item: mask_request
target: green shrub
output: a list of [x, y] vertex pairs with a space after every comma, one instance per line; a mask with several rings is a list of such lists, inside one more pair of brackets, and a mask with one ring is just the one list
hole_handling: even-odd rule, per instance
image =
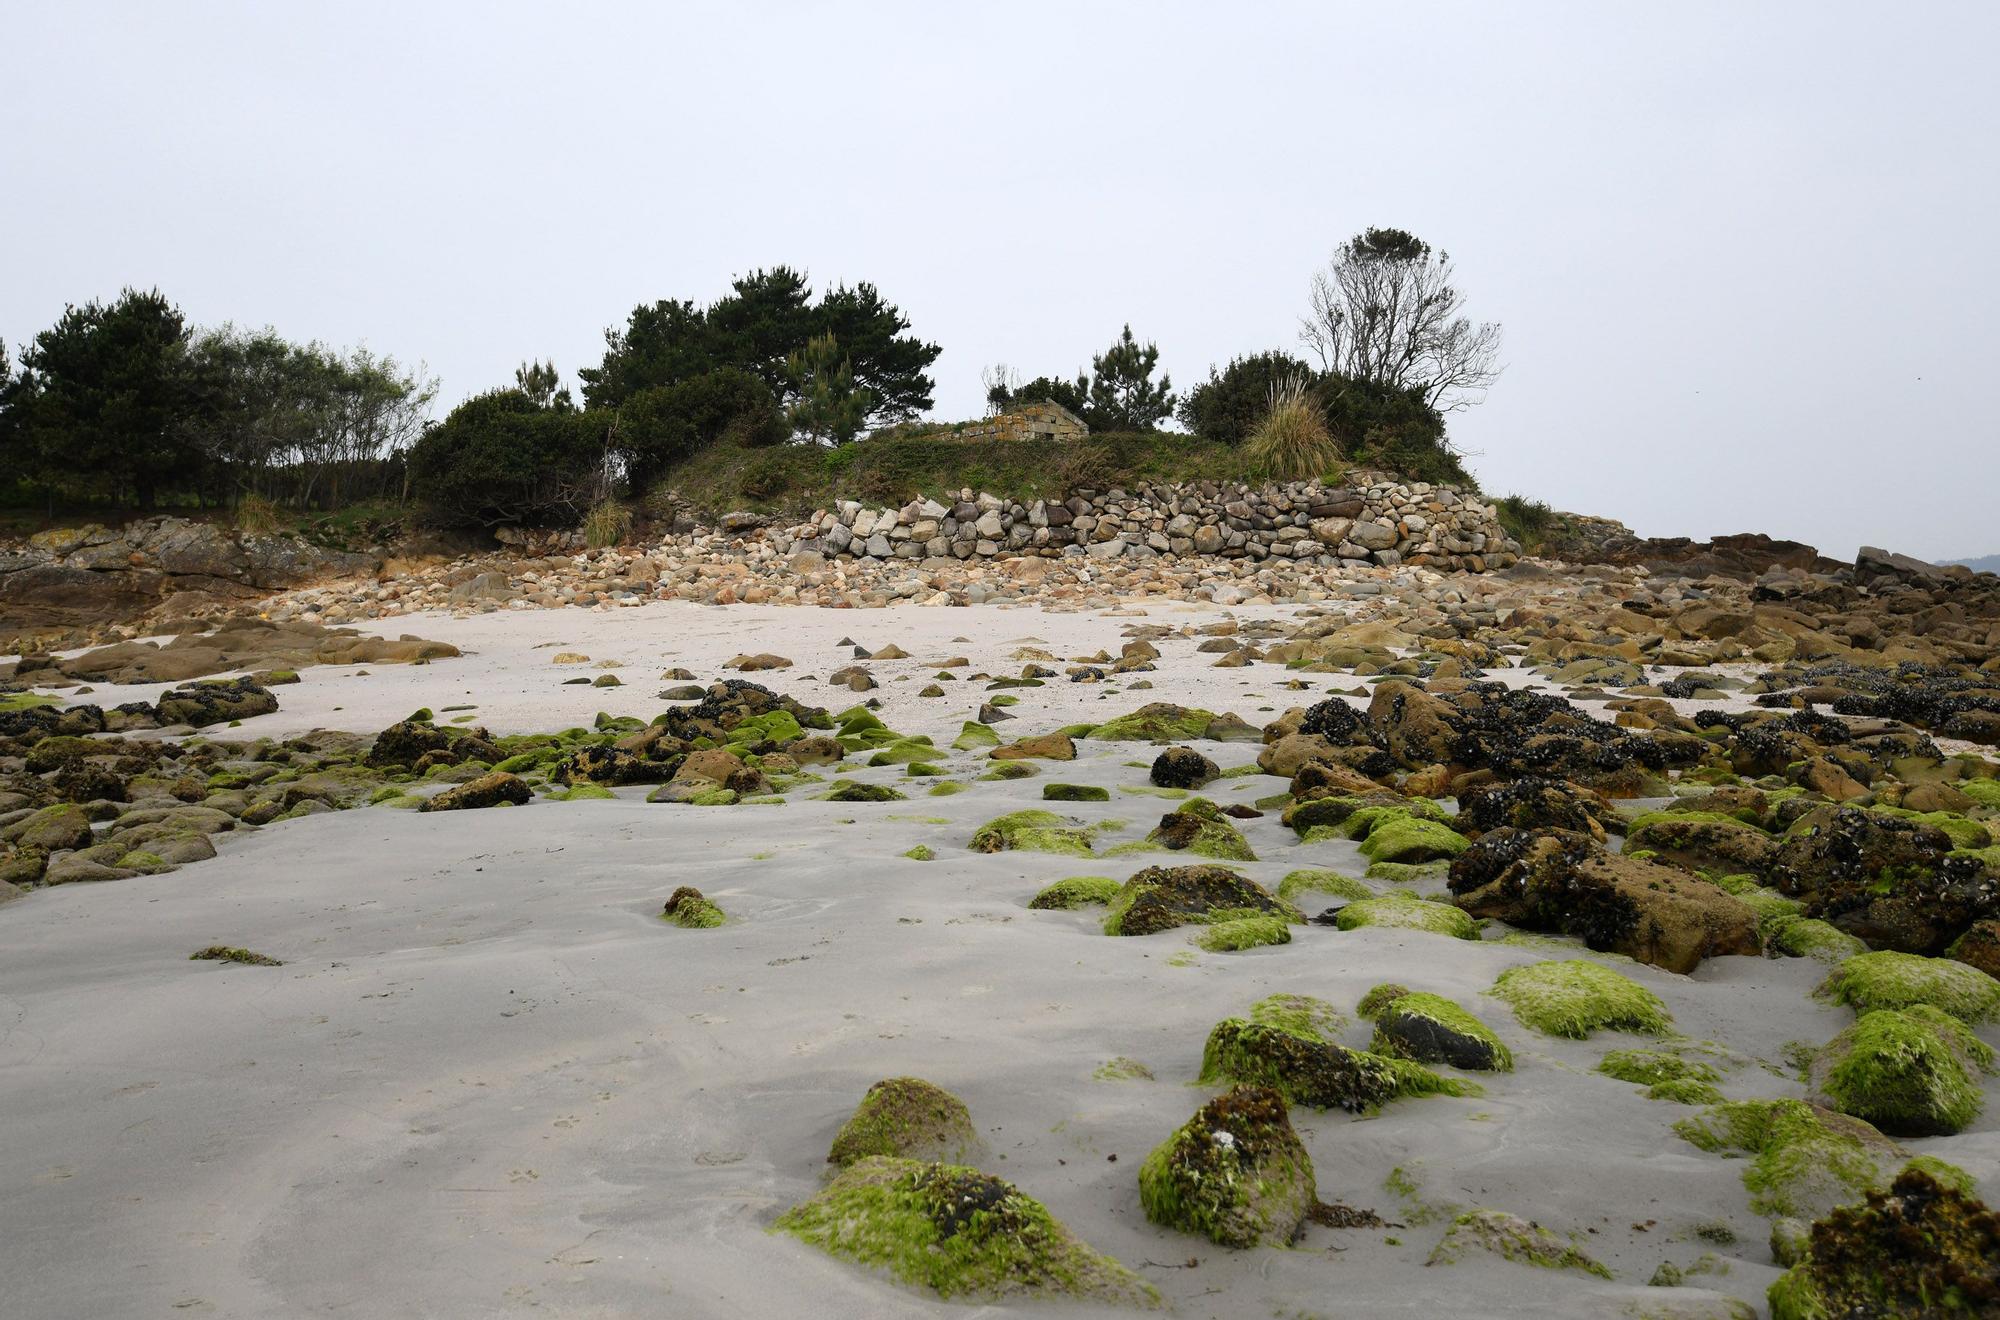
[[1537, 545], [1556, 516], [1549, 504], [1510, 493], [1494, 502], [1499, 521], [1511, 537], [1525, 548]]
[[1280, 480], [1312, 480], [1333, 473], [1341, 456], [1304, 375], [1296, 375], [1274, 380], [1269, 389], [1267, 413], [1246, 441], [1246, 451], [1257, 470]]
[[719, 368], [673, 384], [637, 390], [618, 410], [618, 445], [626, 459], [628, 476], [635, 486], [643, 486], [673, 464], [719, 442], [753, 449], [782, 442], [790, 432], [769, 385], [755, 375], [739, 368]]
[[411, 492], [438, 522], [453, 525], [573, 525], [598, 492], [611, 420], [606, 414], [540, 408], [520, 390], [497, 390], [465, 401], [415, 443], [409, 456]]
[[1272, 392], [1281, 382], [1292, 379], [1310, 379], [1314, 375], [1309, 364], [1286, 353], [1274, 351], [1234, 359], [1219, 372], [1211, 368], [1209, 378], [1184, 395], [1177, 416], [1188, 429], [1208, 440], [1231, 446], [1242, 444], [1257, 430], [1269, 413]]
[[634, 517], [630, 508], [615, 500], [605, 499], [593, 505], [583, 520], [582, 529], [586, 545], [594, 550], [618, 545], [631, 531]]

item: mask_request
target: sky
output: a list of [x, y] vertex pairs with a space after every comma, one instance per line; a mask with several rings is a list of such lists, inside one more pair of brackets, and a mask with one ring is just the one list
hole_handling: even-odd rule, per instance
[[505, 382], [523, 358], [553, 358], [566, 375], [601, 358], [604, 333], [641, 301], [718, 298], [738, 272], [788, 263], [825, 282], [871, 280], [944, 352], [935, 365], [937, 419], [978, 416], [984, 366], [1071, 375], [1129, 324], [1182, 387], [1238, 354], [1297, 346], [1311, 276], [1342, 240], [1369, 225], [1405, 227], [1453, 255], [1471, 316], [1504, 324], [1506, 372], [1481, 406], [1452, 415], [1451, 433], [1489, 493], [1517, 492], [1663, 536], [1765, 531], [1847, 558], [1863, 542], [1935, 559], [2000, 552], [2000, 424], [1985, 392], [2000, 358], [1998, 5], [1983, 4], [1232, 3], [897, 4], [117, 3], [0, 3], [0, 338], [16, 346], [76, 303], [156, 285], [200, 325], [229, 321], [428, 363], [445, 405]]

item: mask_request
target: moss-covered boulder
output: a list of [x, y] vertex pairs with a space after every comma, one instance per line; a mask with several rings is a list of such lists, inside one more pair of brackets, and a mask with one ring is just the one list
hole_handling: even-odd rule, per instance
[[1117, 896], [1122, 883], [1110, 877], [1096, 876], [1076, 876], [1056, 881], [1040, 890], [1029, 902], [1029, 908], [1039, 910], [1070, 910], [1093, 905], [1108, 905]]
[[1607, 1279], [1613, 1277], [1610, 1270], [1546, 1228], [1506, 1212], [1490, 1209], [1477, 1209], [1459, 1214], [1425, 1263], [1432, 1266], [1457, 1264], [1469, 1257], [1492, 1255], [1503, 1259], [1550, 1269], [1575, 1270]]
[[2000, 1216], [1965, 1190], [1946, 1185], [1922, 1170], [1907, 1169], [1885, 1190], [1869, 1191], [1863, 1204], [1836, 1208], [1812, 1226], [1802, 1259], [1769, 1287], [1767, 1296], [1773, 1320], [1840, 1320], [1850, 1316], [1873, 1320], [1987, 1320], [2000, 1315]]
[[1646, 1087], [1646, 1098], [1684, 1104], [1713, 1105], [1723, 1103], [1724, 1097], [1716, 1086], [1722, 1075], [1715, 1067], [1666, 1050], [1628, 1049], [1611, 1051], [1600, 1061], [1597, 1071], [1619, 1080]]
[[1879, 1009], [1906, 1009], [1916, 1005], [1929, 1005], [1972, 1025], [2000, 1017], [2000, 980], [1957, 960], [1879, 950], [1849, 958], [1832, 973], [1816, 992], [1823, 998], [1854, 1007], [1859, 1014]]
[[1919, 821], [1856, 807], [1827, 805], [1812, 809], [1791, 824], [1767, 871], [1770, 882], [1785, 894], [1803, 901], [1806, 916], [1825, 919], [1875, 948], [1910, 953], [1934, 954], [1940, 952], [1975, 920], [1990, 914], [1992, 888], [1984, 864], [1974, 855], [1956, 854], [1948, 833]]
[[1491, 993], [1509, 1004], [1522, 1024], [1550, 1035], [1581, 1039], [1602, 1028], [1645, 1034], [1662, 1034], [1670, 1028], [1672, 1019], [1657, 995], [1616, 971], [1585, 959], [1543, 962], [1512, 968], [1501, 974]]
[[1312, 1162], [1291, 1126], [1284, 1098], [1273, 1088], [1252, 1086], [1236, 1088], [1205, 1105], [1148, 1156], [1139, 1172], [1140, 1201], [1149, 1222], [1204, 1236], [1222, 1246], [1236, 1248], [1288, 1244], [1296, 1237], [1317, 1199]]
[[1091, 833], [1075, 821], [1041, 809], [1027, 809], [990, 820], [976, 830], [968, 845], [973, 851], [989, 853], [1011, 850], [1045, 852], [1071, 856], [1087, 857], [1093, 854]]
[[1401, 895], [1378, 896], [1350, 903], [1340, 909], [1335, 919], [1338, 928], [1347, 931], [1373, 926], [1423, 931], [1459, 939], [1476, 941], [1480, 939], [1479, 923], [1464, 911], [1450, 904], [1434, 902]]
[[871, 1155], [846, 1167], [823, 1191], [781, 1216], [773, 1227], [833, 1255], [884, 1271], [904, 1284], [929, 1290], [942, 1298], [993, 1301], [1045, 1297], [1148, 1306], [1158, 1305], [1157, 1294], [1115, 1261], [1092, 1250], [1051, 1215], [1044, 1206], [1005, 1181], [966, 1167]]
[[1282, 916], [1248, 916], [1213, 922], [1198, 928], [1192, 937], [1194, 943], [1205, 951], [1221, 953], [1239, 952], [1254, 948], [1291, 943], [1292, 937], [1291, 922]]
[[1469, 847], [1471, 841], [1446, 825], [1413, 815], [1400, 813], [1373, 822], [1360, 846], [1361, 853], [1372, 861], [1411, 864], [1456, 857]]
[[1452, 864], [1449, 885], [1458, 905], [1474, 915], [1529, 929], [1579, 936], [1593, 949], [1617, 952], [1672, 971], [1689, 973], [1706, 957], [1761, 952], [1757, 911], [1716, 885], [1673, 868], [1607, 852], [1583, 834], [1561, 831], [1530, 832], [1503, 827], [1487, 833]]
[[1453, 1000], [1432, 993], [1412, 992], [1392, 997], [1374, 1011], [1375, 1031], [1371, 1046], [1377, 1054], [1428, 1064], [1439, 1064], [1470, 1071], [1512, 1071], [1512, 1053], [1493, 1031]]
[[1148, 836], [1147, 841], [1170, 850], [1191, 852], [1197, 855], [1232, 861], [1255, 861], [1256, 857], [1247, 840], [1213, 802], [1203, 798], [1192, 798], [1173, 811], [1162, 816], [1158, 825]]
[[1084, 736], [1090, 740], [1111, 741], [1175, 742], [1202, 738], [1217, 717], [1213, 712], [1166, 703], [1151, 703], [1132, 713], [1092, 727]]
[[1811, 1219], [1882, 1184], [1886, 1172], [1896, 1167], [1904, 1155], [1894, 1142], [1868, 1123], [1797, 1099], [1727, 1101], [1674, 1124], [1674, 1131], [1697, 1148], [1719, 1154], [1750, 1157], [1741, 1177], [1754, 1212], [1767, 1216]]
[[960, 1164], [978, 1158], [980, 1143], [966, 1106], [957, 1097], [927, 1081], [911, 1077], [896, 1077], [875, 1082], [833, 1140], [827, 1162], [845, 1167], [872, 1155]]
[[1501, 828], [1536, 830], [1561, 829], [1581, 833], [1601, 842], [1606, 838], [1606, 825], [1616, 820], [1615, 814], [1599, 795], [1574, 784], [1535, 775], [1467, 790], [1460, 798], [1458, 814], [1452, 824], [1460, 833], [1473, 837]]
[[1328, 1041], [1348, 1024], [1345, 1015], [1331, 1003], [1315, 997], [1291, 992], [1280, 992], [1267, 996], [1253, 1004], [1248, 1014], [1249, 1020], [1260, 1025], [1274, 1027], [1308, 1039]]
[[1368, 1114], [1399, 1098], [1435, 1094], [1466, 1095], [1477, 1090], [1468, 1084], [1444, 1078], [1417, 1064], [1344, 1047], [1318, 1034], [1307, 1034], [1241, 1018], [1228, 1018], [1216, 1024], [1205, 1043], [1200, 1081], [1212, 1084], [1230, 1082], [1270, 1087], [1294, 1104]]
[[1691, 812], [1664, 811], [1641, 816], [1629, 826], [1624, 845], [1625, 853], [1646, 852], [1687, 871], [1730, 874], [1743, 873], [1763, 875], [1778, 850], [1778, 841], [1758, 827], [1725, 815]]
[[721, 926], [726, 919], [723, 910], [712, 901], [704, 897], [700, 890], [691, 886], [682, 886], [675, 889], [664, 906], [661, 918], [683, 929], [708, 929]]
[[23, 849], [35, 849], [44, 853], [85, 847], [90, 844], [93, 834], [90, 817], [79, 807], [71, 804], [58, 804], [41, 809], [0, 831], [0, 837]]
[[835, 780], [830, 790], [822, 795], [823, 800], [844, 803], [864, 803], [906, 801], [908, 796], [891, 786], [880, 784], [865, 783], [844, 779]]
[[1158, 787], [1188, 789], [1197, 788], [1220, 777], [1221, 771], [1215, 762], [1190, 748], [1172, 746], [1156, 757], [1149, 771], [1149, 781]]
[[1279, 916], [1292, 921], [1301, 920], [1297, 911], [1239, 873], [1222, 866], [1201, 865], [1145, 868], [1126, 881], [1110, 904], [1103, 929], [1110, 935], [1146, 935], [1184, 925], [1210, 923], [1252, 916]]
[[1041, 797], [1046, 801], [1081, 802], [1107, 802], [1110, 797], [1109, 790], [1100, 786], [1065, 783], [1050, 783], [1043, 786]]
[[1311, 895], [1324, 895], [1348, 901], [1357, 901], [1373, 897], [1373, 892], [1364, 882], [1331, 870], [1317, 869], [1299, 869], [1288, 873], [1279, 881], [1278, 896], [1284, 901], [1297, 904], [1302, 903]]
[[1807, 1075], [1815, 1103], [1864, 1120], [1891, 1136], [1930, 1136], [1957, 1133], [1975, 1119], [1984, 1105], [1980, 1078], [1993, 1069], [1993, 1052], [1957, 1018], [1922, 1003], [1903, 1010], [1883, 1009], [1869, 1012], [1839, 1034], [1816, 1055]]
[[1992, 977], [2000, 977], [2000, 917], [1984, 919], [1974, 923], [1946, 949], [1945, 956], [1973, 967]]
[[533, 799], [533, 792], [524, 779], [506, 772], [494, 771], [444, 790], [426, 800], [419, 810], [429, 812], [525, 805]]
[[1076, 750], [1073, 740], [1065, 733], [1058, 732], [1023, 739], [1013, 743], [994, 747], [988, 753], [988, 758], [997, 761], [1014, 761], [1036, 759], [1067, 761], [1076, 759]]

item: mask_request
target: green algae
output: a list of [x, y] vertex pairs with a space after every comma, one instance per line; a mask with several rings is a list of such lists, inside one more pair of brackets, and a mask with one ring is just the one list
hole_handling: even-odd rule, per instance
[[1001, 740], [997, 732], [985, 724], [966, 720], [962, 725], [961, 731], [951, 744], [954, 749], [962, 751], [975, 751], [998, 746]]
[[1162, 818], [1160, 824], [1146, 837], [1149, 844], [1225, 861], [1253, 861], [1257, 859], [1247, 840], [1213, 801], [1195, 796]]
[[1393, 1002], [1412, 993], [1407, 987], [1396, 983], [1383, 983], [1372, 988], [1364, 994], [1357, 1006], [1357, 1014], [1364, 1019], [1373, 1020]]
[[1595, 1071], [1624, 1082], [1651, 1087], [1666, 1083], [1692, 1080], [1698, 1082], [1712, 1084], [1721, 1081], [1722, 1074], [1711, 1065], [1686, 1059], [1676, 1053], [1660, 1050], [1626, 1049], [1607, 1052]]
[[862, 783], [846, 779], [836, 779], [828, 792], [818, 795], [820, 800], [847, 803], [906, 801], [908, 797], [896, 789], [886, 785]]
[[968, 845], [974, 851], [989, 853], [1011, 850], [1044, 852], [1062, 855], [1085, 857], [1093, 855], [1092, 837], [1089, 830], [1079, 827], [1073, 822], [1043, 809], [1027, 809], [992, 819], [975, 831]]
[[1843, 962], [1815, 992], [1819, 997], [1853, 1007], [1861, 1014], [1878, 1009], [1906, 1009], [1923, 1003], [1973, 1025], [2000, 1016], [2000, 982], [1978, 969], [1957, 961], [1889, 951], [1859, 954]]
[[1448, 826], [1408, 814], [1374, 824], [1360, 844], [1360, 851], [1372, 861], [1404, 863], [1418, 863], [1456, 856], [1470, 846], [1470, 840]]
[[1327, 1043], [1347, 1025], [1347, 1019], [1334, 1005], [1312, 996], [1282, 992], [1267, 996], [1251, 1006], [1248, 1016], [1253, 1023], [1276, 1028], [1306, 1039]]
[[1039, 769], [1030, 762], [1022, 760], [991, 762], [991, 768], [978, 778], [988, 781], [1001, 781], [1028, 778], [1039, 774]]
[[1028, 904], [1031, 909], [1044, 910], [1072, 910], [1089, 905], [1108, 905], [1115, 899], [1123, 883], [1110, 877], [1096, 876], [1076, 876], [1056, 881], [1040, 890]]
[[1109, 790], [1099, 786], [1064, 783], [1051, 783], [1043, 785], [1041, 797], [1046, 801], [1108, 802], [1110, 798]]
[[1133, 741], [1156, 742], [1193, 740], [1201, 737], [1216, 717], [1211, 711], [1177, 707], [1155, 703], [1132, 713], [1092, 727], [1082, 736], [1099, 741]]
[[1476, 1209], [1459, 1214], [1425, 1263], [1432, 1266], [1456, 1264], [1474, 1252], [1495, 1254], [1509, 1261], [1557, 1270], [1575, 1270], [1606, 1279], [1613, 1278], [1611, 1271], [1544, 1227], [1495, 1209]]
[[1347, 931], [1373, 926], [1422, 931], [1475, 942], [1480, 939], [1480, 924], [1467, 913], [1453, 905], [1414, 898], [1393, 895], [1367, 898], [1352, 902], [1340, 909], [1334, 920], [1338, 928]]
[[1208, 1103], [1147, 1156], [1138, 1175], [1141, 1204], [1148, 1221], [1184, 1232], [1198, 1233], [1223, 1246], [1234, 1248], [1289, 1244], [1317, 1200], [1312, 1161], [1290, 1125], [1283, 1097], [1266, 1087], [1238, 1087]]
[[1727, 1101], [1674, 1124], [1674, 1132], [1698, 1148], [1711, 1153], [1747, 1155], [1752, 1158], [1741, 1176], [1753, 1211], [1761, 1215], [1810, 1218], [1835, 1205], [1850, 1201], [1881, 1181], [1884, 1161], [1896, 1155], [1895, 1146], [1867, 1123], [1822, 1110], [1798, 1099]]
[[704, 897], [699, 890], [684, 885], [673, 892], [662, 911], [662, 919], [683, 929], [712, 929], [724, 924], [726, 917], [720, 906]]
[[1291, 1103], [1322, 1109], [1338, 1108], [1357, 1113], [1371, 1113], [1398, 1099], [1432, 1095], [1477, 1096], [1483, 1091], [1474, 1083], [1444, 1076], [1409, 1060], [1344, 1047], [1318, 1035], [1300, 1033], [1272, 1023], [1231, 1017], [1216, 1024], [1205, 1041], [1200, 1081], [1208, 1085], [1226, 1082], [1269, 1087]]
[[1471, 1046], [1471, 1053], [1484, 1053], [1484, 1058], [1454, 1065], [1464, 1067], [1478, 1067], [1492, 1071], [1513, 1071], [1514, 1059], [1508, 1047], [1478, 1018], [1449, 998], [1424, 991], [1389, 995], [1372, 1004], [1363, 1001], [1369, 1011], [1363, 1013], [1378, 1023], [1371, 1045], [1374, 1052], [1387, 1057], [1409, 1059], [1414, 1062], [1453, 1062], [1440, 1051], [1427, 1047], [1420, 1052], [1429, 1057], [1417, 1058], [1418, 1050], [1412, 1047], [1412, 1040], [1434, 1040], [1439, 1030], [1461, 1039], [1453, 1047]]
[[1141, 1061], [1125, 1056], [1117, 1056], [1096, 1067], [1092, 1074], [1093, 1080], [1114, 1082], [1121, 1081], [1155, 1081], [1155, 1073]]
[[1289, 921], [1279, 916], [1257, 915], [1214, 922], [1200, 928], [1193, 936], [1194, 943], [1207, 952], [1235, 952], [1263, 946], [1287, 944], [1292, 938]]
[[936, 860], [938, 855], [935, 850], [926, 845], [920, 844], [912, 847], [901, 855], [908, 859], [918, 861], [927, 862]]
[[1158, 1305], [1157, 1293], [1116, 1262], [1091, 1250], [1033, 1199], [1006, 1182], [967, 1167], [878, 1156], [861, 1159], [843, 1170], [823, 1191], [778, 1218], [773, 1228], [839, 1257], [886, 1272], [903, 1284], [924, 1288], [945, 1299], [995, 1300], [1041, 1294], [1147, 1306]]
[[1994, 1053], [1959, 1020], [1929, 1005], [1919, 1004], [1904, 1010], [1883, 1009], [1869, 1012], [1839, 1034], [1821, 1053], [1812, 1070], [1820, 1091], [1837, 1111], [1865, 1120], [1881, 1131], [1894, 1136], [1930, 1136], [1957, 1133], [1977, 1118], [1984, 1104], [1979, 1074], [1992, 1071]]
[[188, 960], [228, 962], [245, 965], [268, 966], [283, 966], [282, 960], [277, 959], [239, 947], [214, 945], [202, 949], [190, 955]]
[[1491, 993], [1509, 1003], [1524, 1026], [1553, 1035], [1582, 1040], [1598, 1029], [1615, 1029], [1657, 1035], [1669, 1030], [1672, 1019], [1656, 995], [1618, 972], [1583, 959], [1539, 962], [1510, 969], [1500, 975]]
[[1306, 893], [1321, 893], [1349, 901], [1363, 900], [1373, 897], [1373, 891], [1361, 882], [1331, 870], [1317, 869], [1298, 869], [1290, 872], [1281, 879], [1277, 890], [1278, 896], [1285, 901], [1296, 903]]
[[835, 1137], [826, 1160], [843, 1168], [873, 1155], [957, 1164], [979, 1156], [980, 1144], [967, 1108], [959, 1098], [927, 1081], [912, 1077], [895, 1077], [875, 1082]]

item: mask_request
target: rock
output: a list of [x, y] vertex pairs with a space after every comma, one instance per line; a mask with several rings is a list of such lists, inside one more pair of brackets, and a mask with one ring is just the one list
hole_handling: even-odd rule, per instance
[[1564, 830], [1582, 834], [1600, 843], [1605, 839], [1605, 822], [1616, 817], [1600, 797], [1576, 785], [1533, 776], [1473, 789], [1459, 797], [1459, 813], [1453, 824], [1460, 833], [1474, 837], [1502, 828], [1530, 830]]
[[1920, 1168], [1901, 1171], [1887, 1190], [1870, 1190], [1863, 1205], [1840, 1206], [1812, 1225], [1802, 1259], [1771, 1285], [1767, 1293], [1773, 1320], [1820, 1320], [1824, 1317], [1917, 1317], [1946, 1314], [1976, 1317], [2000, 1314], [2000, 1219], [1968, 1190], [1947, 1185]]
[[981, 1145], [964, 1103], [947, 1091], [921, 1079], [899, 1076], [874, 1083], [834, 1139], [827, 1162], [845, 1167], [872, 1155], [960, 1164], [980, 1158]]
[[664, 905], [661, 918], [682, 929], [712, 929], [724, 925], [726, 917], [721, 907], [705, 897], [700, 890], [691, 886], [680, 886], [673, 891]]
[[992, 748], [987, 754], [991, 760], [1047, 759], [1064, 761], [1075, 760], [1076, 750], [1073, 740], [1067, 734], [1055, 733], [1023, 739], [1017, 742]]
[[1819, 806], [1792, 824], [1768, 867], [1770, 882], [1784, 894], [1802, 901], [1806, 916], [1823, 919], [1877, 948], [1914, 953], [1938, 953], [1975, 921], [1991, 914], [2000, 903], [1995, 884], [1976, 859], [1953, 855], [1952, 840], [1944, 831], [1918, 822], [1853, 807]]
[[1306, 1033], [1269, 1022], [1229, 1018], [1213, 1027], [1205, 1045], [1201, 1080], [1206, 1083], [1236, 1082], [1272, 1088], [1289, 1103], [1368, 1114], [1403, 1096], [1443, 1093], [1464, 1094], [1469, 1090], [1416, 1065], [1344, 1047], [1316, 1033]]
[[766, 671], [791, 667], [793, 662], [788, 658], [768, 653], [760, 653], [753, 655], [738, 654], [725, 664], [724, 668], [731, 668], [746, 672]]
[[1187, 851], [1221, 860], [1255, 861], [1256, 857], [1245, 838], [1220, 812], [1214, 803], [1202, 798], [1193, 798], [1172, 812], [1163, 815], [1158, 825], [1147, 837], [1148, 842], [1176, 851]]
[[1490, 1029], [1452, 1000], [1428, 993], [1406, 993], [1392, 996], [1375, 1015], [1375, 1034], [1371, 1048], [1383, 1055], [1474, 1071], [1512, 1071], [1513, 1063], [1511, 1052]]
[[1504, 827], [1486, 833], [1452, 863], [1449, 885], [1458, 905], [1474, 915], [1531, 930], [1547, 930], [1581, 937], [1591, 948], [1621, 953], [1671, 971], [1689, 973], [1706, 957], [1761, 952], [1756, 911], [1717, 886], [1674, 869], [1604, 852], [1586, 835], [1561, 830], [1527, 831]]
[[1670, 1028], [1672, 1019], [1657, 996], [1618, 972], [1585, 959], [1542, 962], [1515, 967], [1501, 974], [1491, 993], [1511, 1005], [1521, 1024], [1550, 1035], [1582, 1040], [1598, 1029], [1612, 1029], [1644, 1034], [1661, 1034]]
[[507, 805], [524, 805], [532, 800], [533, 794], [526, 782], [511, 773], [495, 771], [445, 790], [427, 799], [419, 809], [424, 812], [485, 808]]
[[1984, 1105], [1979, 1077], [1993, 1070], [1994, 1052], [1957, 1019], [1925, 1004], [1902, 1010], [1885, 1009], [1867, 1013], [1816, 1054], [1808, 1074], [1809, 1100], [1866, 1121], [1890, 1136], [1937, 1136], [1958, 1133], [1976, 1118]]
[[23, 848], [37, 849], [44, 853], [86, 847], [93, 837], [90, 818], [77, 806], [64, 804], [44, 808], [21, 820], [0, 830], [0, 838]]
[[1214, 762], [1189, 748], [1171, 747], [1156, 757], [1149, 771], [1150, 782], [1159, 787], [1190, 789], [1199, 787], [1220, 777], [1221, 771]]
[[1194, 1116], [1148, 1156], [1139, 1173], [1141, 1203], [1148, 1221], [1181, 1231], [1201, 1234], [1222, 1246], [1236, 1248], [1289, 1244], [1297, 1235], [1317, 1199], [1311, 1160], [1291, 1127], [1282, 1096], [1267, 1087], [1238, 1087], [1203, 1106]]
[[1458, 1214], [1445, 1236], [1433, 1250], [1426, 1263], [1431, 1266], [1456, 1264], [1475, 1253], [1486, 1253], [1512, 1261], [1550, 1269], [1575, 1270], [1607, 1279], [1613, 1278], [1611, 1271], [1544, 1227], [1499, 1210], [1481, 1209]]
[[1146, 868], [1125, 881], [1104, 920], [1107, 935], [1145, 935], [1187, 924], [1205, 922], [1216, 912], [1265, 914], [1297, 919], [1296, 912], [1260, 886], [1222, 866], [1199, 865]]

